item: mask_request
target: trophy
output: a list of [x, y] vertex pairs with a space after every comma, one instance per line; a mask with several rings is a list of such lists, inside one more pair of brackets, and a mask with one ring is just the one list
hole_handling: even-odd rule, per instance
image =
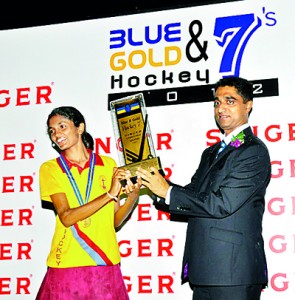
[[[145, 169], [147, 169], [152, 166], [158, 169], [163, 176], [163, 173], [159, 157], [156, 157], [147, 115], [143, 94], [139, 93], [134, 95], [111, 101], [110, 106], [114, 133], [120, 149], [118, 149], [119, 161], [120, 167], [129, 170], [131, 173], [131, 179], [134, 184], [137, 179], [136, 172], [139, 166]], [[124, 187], [126, 184], [126, 179], [121, 182]]]

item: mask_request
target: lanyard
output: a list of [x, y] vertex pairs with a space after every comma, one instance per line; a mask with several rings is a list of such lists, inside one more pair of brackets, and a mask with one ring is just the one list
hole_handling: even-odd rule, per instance
[[90, 157], [90, 165], [88, 175], [87, 187], [86, 188], [85, 203], [82, 197], [81, 193], [74, 178], [66, 161], [64, 157], [60, 153], [60, 160], [64, 171], [65, 171], [74, 191], [80, 205], [80, 206], [86, 203], [88, 203], [89, 198], [92, 185], [94, 172], [94, 168], [96, 160], [95, 153], [94, 155], [93, 151]]

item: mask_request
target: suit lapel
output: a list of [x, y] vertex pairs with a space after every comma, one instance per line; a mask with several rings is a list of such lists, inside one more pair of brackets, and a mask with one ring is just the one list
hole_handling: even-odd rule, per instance
[[220, 149], [221, 142], [218, 143], [212, 146], [212, 148], [210, 152], [209, 153], [209, 165], [211, 166], [214, 161], [216, 158], [218, 151], [219, 147]]
[[[218, 144], [213, 145], [211, 151], [209, 151], [209, 167], [205, 173], [204, 172], [204, 176], [205, 178], [210, 171], [213, 166], [221, 160], [224, 156], [228, 156], [233, 151], [237, 149], [235, 147], [230, 145], [230, 144], [226, 146], [226, 148], [216, 157], [219, 147], [220, 149], [221, 142], [217, 143]], [[252, 130], [250, 126], [245, 129], [244, 130], [245, 137], [244, 140], [244, 144], [246, 145], [241, 145], [241, 147], [243, 146], [247, 146], [251, 141], [254, 135]]]

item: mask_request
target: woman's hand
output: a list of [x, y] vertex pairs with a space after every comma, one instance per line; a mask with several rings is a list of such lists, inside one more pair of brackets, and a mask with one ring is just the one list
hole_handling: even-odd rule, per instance
[[111, 186], [109, 191], [108, 191], [110, 195], [117, 197], [120, 193], [122, 186], [121, 182], [126, 176], [126, 171], [120, 168], [115, 167], [113, 173]]
[[[122, 191], [127, 197], [123, 205], [119, 206], [117, 202], [116, 205], [114, 224], [116, 228], [120, 226], [126, 219], [131, 213], [136, 206], [138, 202], [141, 187], [142, 183], [141, 178], [137, 178], [137, 182], [133, 183], [131, 180], [131, 172], [126, 170], [124, 174], [124, 179], [126, 180], [126, 184], [122, 187]], [[122, 172], [121, 175], [123, 174]]]
[[142, 185], [142, 181], [141, 178], [136, 178], [137, 180], [134, 184], [131, 179], [131, 174], [129, 170], [126, 170], [125, 176], [126, 184], [122, 189], [125, 194], [132, 200], [136, 200], [139, 198], [141, 185]]

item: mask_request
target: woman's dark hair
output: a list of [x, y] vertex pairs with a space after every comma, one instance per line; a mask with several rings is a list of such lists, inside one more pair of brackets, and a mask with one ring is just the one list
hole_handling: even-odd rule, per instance
[[[77, 128], [82, 123], [84, 123], [84, 131], [82, 134], [82, 140], [86, 148], [89, 149], [94, 150], [94, 141], [92, 137], [86, 130], [86, 124], [84, 116], [75, 107], [69, 106], [63, 106], [53, 109], [52, 112], [48, 115], [47, 122], [47, 128], [49, 128], [49, 122], [52, 117], [58, 115], [62, 116], [72, 121]], [[54, 143], [52, 143], [52, 147], [58, 152], [60, 153], [60, 150], [58, 146]], [[49, 137], [50, 135], [48, 131]]]

